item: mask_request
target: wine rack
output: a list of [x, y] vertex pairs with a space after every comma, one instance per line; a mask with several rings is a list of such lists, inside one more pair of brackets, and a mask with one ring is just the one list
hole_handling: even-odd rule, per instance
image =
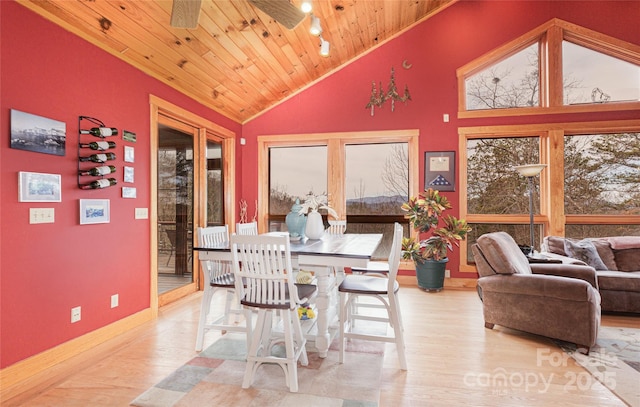
[[[79, 116], [78, 125], [78, 169], [77, 173], [78, 185], [79, 189], [89, 189], [106, 188], [114, 185], [118, 182], [110, 175], [116, 173], [116, 167], [110, 164], [111, 161], [116, 159], [116, 155], [111, 151], [116, 147], [116, 143], [108, 138], [117, 135], [117, 129], [108, 127], [100, 120], [92, 117], [84, 116]], [[83, 135], [88, 137], [83, 140]]]

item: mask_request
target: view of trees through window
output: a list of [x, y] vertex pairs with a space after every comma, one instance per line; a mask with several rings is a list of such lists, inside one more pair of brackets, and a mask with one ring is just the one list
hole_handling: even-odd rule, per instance
[[[478, 236], [492, 231], [503, 230], [511, 234], [519, 244], [528, 245], [530, 240], [528, 218], [529, 208], [528, 181], [514, 170], [513, 166], [542, 162], [541, 157], [564, 157], [564, 173], [551, 173], [551, 184], [561, 185], [562, 189], [549, 185], [545, 196], [549, 201], [554, 193], [564, 194], [564, 213], [543, 213], [542, 219], [563, 219], [565, 223], [565, 236], [578, 238], [629, 234], [640, 235], [640, 227], [637, 223], [640, 209], [640, 129], [632, 127], [623, 132], [582, 131], [564, 131], [564, 143], [541, 142], [541, 138], [548, 136], [551, 129], [542, 125], [530, 135], [509, 134], [508, 130], [502, 132], [496, 127], [486, 135], [468, 133], [466, 143], [467, 185], [466, 192], [467, 215], [481, 220], [472, 224], [473, 230], [468, 239], [468, 249]], [[564, 40], [562, 44], [562, 92], [564, 104], [596, 104], [618, 101], [636, 101], [640, 99], [640, 66]], [[535, 42], [504, 58], [497, 58], [494, 63], [465, 79], [466, 110], [518, 108], [538, 106], [540, 94], [548, 92], [540, 89], [539, 43]], [[541, 205], [540, 177], [534, 177], [534, 213], [539, 214]], [[540, 224], [535, 226], [536, 243], [547, 233]], [[522, 215], [515, 224], [508, 221], [510, 215]], [[471, 261], [469, 249], [466, 260]]]

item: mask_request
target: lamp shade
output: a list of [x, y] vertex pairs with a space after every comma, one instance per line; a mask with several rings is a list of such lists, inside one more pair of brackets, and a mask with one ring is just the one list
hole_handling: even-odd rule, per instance
[[324, 57], [328, 57], [330, 53], [330, 43], [321, 37], [320, 54], [320, 55]]
[[536, 176], [541, 173], [542, 170], [548, 166], [545, 164], [527, 164], [529, 165], [525, 165], [517, 166], [513, 167], [519, 174], [525, 177], [531, 177]]
[[322, 28], [320, 23], [320, 19], [314, 15], [310, 15], [311, 22], [310, 29], [310, 33], [315, 36], [319, 36], [322, 32]]

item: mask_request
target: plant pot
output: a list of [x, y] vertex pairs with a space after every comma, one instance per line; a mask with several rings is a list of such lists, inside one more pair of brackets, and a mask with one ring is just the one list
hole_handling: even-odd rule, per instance
[[425, 260], [423, 263], [415, 262], [416, 270], [416, 276], [419, 287], [428, 292], [438, 292], [443, 289], [444, 283], [446, 264], [448, 262], [448, 258], [439, 261], [433, 260]]

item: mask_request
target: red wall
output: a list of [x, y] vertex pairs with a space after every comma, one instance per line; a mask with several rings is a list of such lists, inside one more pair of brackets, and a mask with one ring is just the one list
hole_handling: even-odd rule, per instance
[[[424, 151], [445, 151], [458, 149], [458, 127], [496, 124], [495, 119], [457, 119], [457, 86], [456, 69], [492, 50], [520, 36], [553, 18], [559, 18], [629, 42], [640, 44], [640, 2], [579, 1], [461, 1], [395, 39], [349, 65], [310, 88], [243, 126], [243, 135], [247, 140], [247, 146], [240, 146], [244, 162], [257, 162], [256, 139], [258, 135], [405, 129], [420, 129], [420, 169], [424, 164]], [[397, 87], [402, 91], [406, 83], [409, 87], [412, 99], [407, 105], [397, 104], [393, 113], [388, 103], [372, 117], [365, 107], [371, 93], [371, 81], [388, 85], [391, 67], [395, 67]], [[501, 119], [499, 124], [506, 124], [624, 119], [638, 118], [638, 111], [595, 114], [556, 115], [539, 117], [527, 116]], [[249, 202], [253, 202], [257, 193], [257, 172], [246, 167], [243, 174], [242, 194]], [[453, 255], [448, 266], [452, 271], [452, 277], [476, 277], [467, 273], [459, 273], [459, 256]], [[449, 197], [454, 207], [458, 208], [458, 193], [442, 193]], [[404, 60], [413, 65], [409, 70], [401, 68]], [[450, 123], [443, 123], [443, 113], [450, 114]], [[425, 182], [421, 174], [420, 186]]]
[[[238, 147], [237, 165], [238, 197], [253, 203], [257, 196], [256, 141], [257, 135], [419, 128], [421, 151], [457, 150], [457, 127], [494, 123], [491, 119], [457, 120], [456, 68], [555, 17], [637, 44], [640, 40], [640, 2], [476, 1], [460, 2], [242, 127], [149, 77], [15, 3], [0, 0], [1, 59], [0, 120], [0, 308], [0, 367], [4, 367], [149, 307], [149, 220], [134, 220], [134, 207], [150, 207], [149, 182], [149, 94], [154, 94], [221, 125], [246, 138], [247, 145]], [[138, 197], [132, 200], [122, 199], [120, 187], [97, 191], [80, 191], [76, 186], [76, 145], [78, 115], [94, 116], [111, 126], [135, 132], [135, 185]], [[9, 149], [10, 108], [64, 121], [67, 127], [67, 154], [63, 157]], [[62, 203], [17, 203], [17, 174], [20, 170], [62, 174]], [[371, 116], [366, 108], [373, 81], [387, 83], [392, 65], [396, 70], [396, 83], [401, 88], [408, 83], [413, 100], [405, 106], [400, 103], [392, 114], [388, 105]], [[111, 200], [111, 224], [78, 225], [78, 200], [82, 198], [106, 198]], [[503, 120], [500, 124], [557, 121], [638, 118], [638, 112], [605, 113], [540, 117], [516, 117]], [[54, 207], [56, 223], [35, 225], [28, 224], [29, 207]], [[82, 305], [82, 322], [70, 324], [70, 308]], [[110, 295], [119, 293], [121, 306], [110, 310]], [[450, 264], [453, 277], [460, 277], [456, 255]], [[457, 193], [447, 193], [455, 207], [458, 203]], [[400, 67], [404, 59], [414, 66], [408, 71]], [[442, 113], [449, 113], [451, 122], [442, 123]], [[122, 157], [122, 141], [116, 152]]]
[[[149, 307], [150, 275], [149, 220], [134, 220], [134, 208], [150, 208], [149, 130], [150, 126], [149, 95], [153, 94], [202, 116], [240, 134], [241, 126], [186, 97], [14, 2], [2, 1], [1, 5], [1, 143], [0, 147], [1, 259], [1, 368]], [[133, 144], [118, 140], [116, 165], [121, 171], [115, 174], [121, 184], [105, 190], [81, 191], [76, 185], [78, 119], [79, 115], [96, 117], [111, 126], [137, 133], [137, 142]], [[9, 149], [10, 109], [14, 109], [66, 122], [67, 140], [65, 157]], [[62, 203], [18, 203], [18, 171], [62, 174]], [[111, 223], [97, 225], [79, 225], [79, 201], [83, 198], [111, 199]], [[136, 199], [121, 199], [123, 144], [134, 146]], [[55, 224], [29, 224], [29, 208], [55, 208]], [[82, 321], [70, 324], [70, 309], [82, 305]], [[119, 307], [110, 309], [110, 296], [119, 293]]]

